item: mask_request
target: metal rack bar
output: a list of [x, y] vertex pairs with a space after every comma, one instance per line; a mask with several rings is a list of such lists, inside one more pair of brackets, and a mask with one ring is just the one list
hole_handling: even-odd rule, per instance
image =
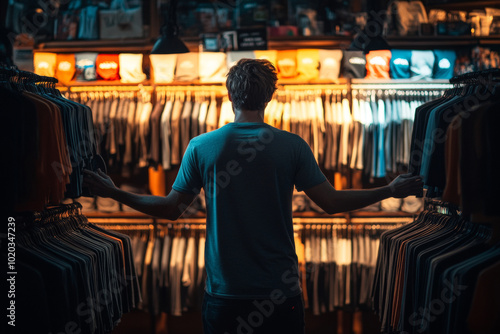
[[387, 224], [408, 223], [413, 222], [414, 218], [412, 217], [375, 217], [373, 218], [351, 218], [350, 220], [351, 224]]

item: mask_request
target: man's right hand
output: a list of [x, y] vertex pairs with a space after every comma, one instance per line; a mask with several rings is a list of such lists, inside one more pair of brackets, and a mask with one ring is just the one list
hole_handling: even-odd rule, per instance
[[421, 194], [423, 187], [423, 182], [421, 176], [414, 176], [410, 173], [400, 175], [393, 180], [388, 186], [391, 192], [391, 196], [397, 198], [404, 198], [411, 195], [417, 195]]

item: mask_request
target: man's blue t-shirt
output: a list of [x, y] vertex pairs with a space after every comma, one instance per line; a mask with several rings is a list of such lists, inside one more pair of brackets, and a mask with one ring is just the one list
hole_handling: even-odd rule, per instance
[[277, 129], [264, 123], [229, 123], [221, 128], [192, 139], [184, 155], [173, 189], [179, 192], [197, 194], [203, 186], [205, 191], [207, 212], [205, 258], [207, 274], [206, 292], [214, 296], [232, 298], [277, 298], [281, 295], [291, 297], [301, 293], [298, 276], [298, 262], [295, 250], [292, 217], [292, 196], [294, 185], [300, 192], [326, 181], [325, 177], [319, 168], [307, 143], [297, 135]]

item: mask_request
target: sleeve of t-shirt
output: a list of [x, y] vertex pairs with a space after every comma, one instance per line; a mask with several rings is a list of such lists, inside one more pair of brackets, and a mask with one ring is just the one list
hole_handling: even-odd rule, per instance
[[303, 191], [322, 183], [327, 180], [326, 178], [320, 169], [308, 144], [304, 140], [300, 139], [298, 145], [298, 156], [295, 175], [294, 183], [298, 191]]
[[175, 190], [183, 193], [198, 194], [203, 186], [202, 179], [200, 172], [198, 168], [198, 163], [196, 157], [194, 145], [190, 142], [182, 159], [180, 168], [176, 178], [172, 187]]

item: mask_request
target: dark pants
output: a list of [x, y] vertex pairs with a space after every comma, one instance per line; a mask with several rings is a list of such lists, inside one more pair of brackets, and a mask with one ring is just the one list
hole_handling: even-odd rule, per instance
[[304, 307], [301, 294], [295, 297], [285, 298], [279, 300], [263, 299], [230, 299], [214, 297], [205, 293], [203, 301], [202, 315], [204, 334], [277, 334], [281, 333], [292, 334], [304, 334], [305, 330], [304, 313]]

